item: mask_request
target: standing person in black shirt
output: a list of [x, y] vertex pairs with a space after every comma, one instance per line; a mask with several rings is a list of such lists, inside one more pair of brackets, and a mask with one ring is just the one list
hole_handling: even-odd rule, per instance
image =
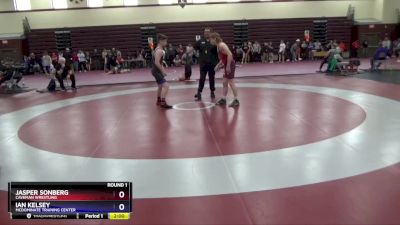
[[201, 96], [204, 86], [207, 74], [208, 74], [211, 93], [211, 98], [215, 99], [215, 73], [214, 68], [219, 62], [218, 58], [217, 47], [211, 44], [209, 39], [211, 32], [213, 32], [212, 28], [207, 27], [204, 31], [204, 37], [197, 41], [193, 48], [199, 51], [199, 56], [198, 60], [200, 69], [200, 79], [197, 93], [195, 97], [197, 101], [200, 101], [202, 97]]
[[102, 64], [100, 52], [99, 53], [97, 49], [94, 49], [93, 54], [92, 52], [92, 57], [93, 69], [95, 70], [99, 70], [103, 67], [101, 67]]
[[64, 59], [65, 57], [66, 64], [71, 65], [72, 65], [73, 61], [72, 59], [72, 55], [70, 49], [68, 48], [66, 48], [64, 53], [63, 54]]
[[368, 49], [369, 45], [367, 40], [364, 40], [362, 44], [362, 57], [368, 57]]
[[166, 54], [165, 59], [167, 63], [167, 65], [171, 67], [174, 63], [173, 62], [177, 53], [176, 54], [176, 50], [171, 43], [168, 46], [167, 51], [166, 49]]

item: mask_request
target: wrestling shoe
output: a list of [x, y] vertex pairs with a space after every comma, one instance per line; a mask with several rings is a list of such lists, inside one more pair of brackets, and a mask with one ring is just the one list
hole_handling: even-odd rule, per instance
[[232, 101], [229, 105], [229, 107], [236, 107], [240, 105], [239, 100], [236, 99]]
[[162, 101], [161, 102], [161, 98], [158, 98], [156, 102], [156, 105], [159, 106], [160, 106]]
[[222, 98], [221, 99], [217, 101], [216, 105], [226, 105], [227, 101], [226, 103], [226, 99]]
[[170, 105], [169, 106], [166, 102], [162, 102], [164, 103], [161, 103], [160, 107], [166, 109], [171, 109], [174, 107]]
[[202, 97], [201, 98], [201, 93], [199, 92], [193, 97], [195, 97], [195, 101], [201, 101]]
[[210, 97], [212, 98], [210, 99], [215, 99], [215, 97], [216, 97], [214, 92], [212, 90]]

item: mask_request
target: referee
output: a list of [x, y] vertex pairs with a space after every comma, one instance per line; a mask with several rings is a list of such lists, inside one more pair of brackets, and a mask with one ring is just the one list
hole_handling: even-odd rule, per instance
[[215, 97], [215, 73], [214, 69], [218, 62], [218, 58], [217, 47], [212, 45], [209, 40], [210, 35], [213, 31], [211, 27], [207, 27], [204, 31], [204, 37], [197, 41], [193, 48], [199, 51], [199, 58], [198, 60], [200, 68], [200, 78], [197, 95], [196, 93], [195, 98], [198, 102], [202, 99], [201, 95], [204, 87], [207, 74], [208, 74], [211, 93], [211, 98], [214, 99]]

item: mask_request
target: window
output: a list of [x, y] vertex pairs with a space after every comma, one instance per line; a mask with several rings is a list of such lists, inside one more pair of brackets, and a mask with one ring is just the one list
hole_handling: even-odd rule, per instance
[[52, 5], [54, 9], [64, 9], [68, 7], [67, 0], [52, 0]]
[[31, 5], [30, 0], [14, 0], [14, 4], [15, 10], [19, 11], [24, 10], [31, 10]]
[[159, 4], [162, 5], [172, 4], [172, 0], [158, 0]]
[[134, 6], [138, 5], [138, 0], [124, 0], [124, 5], [127, 6]]
[[89, 7], [102, 7], [103, 5], [103, 0], [87, 0], [88, 6]]

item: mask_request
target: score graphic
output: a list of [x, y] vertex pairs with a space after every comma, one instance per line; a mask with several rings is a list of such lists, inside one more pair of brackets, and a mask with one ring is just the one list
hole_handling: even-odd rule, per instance
[[12, 182], [7, 185], [9, 193], [8, 210], [12, 219], [98, 219], [125, 220], [129, 219], [132, 211], [132, 182], [51, 182], [47, 183], [43, 182]]

